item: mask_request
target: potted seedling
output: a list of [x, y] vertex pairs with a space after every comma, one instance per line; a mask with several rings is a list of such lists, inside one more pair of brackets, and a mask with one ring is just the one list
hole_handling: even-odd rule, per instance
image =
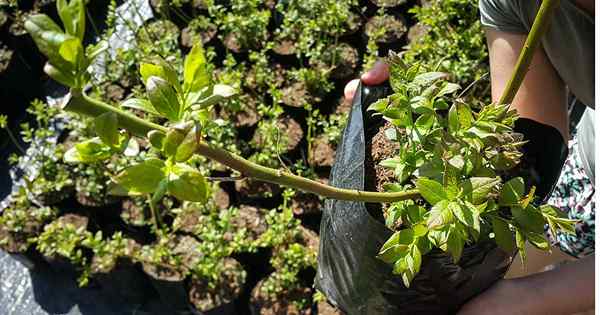
[[181, 42], [184, 47], [191, 48], [197, 41], [201, 41], [204, 44], [206, 44], [212, 40], [215, 36], [217, 32], [217, 26], [213, 23], [211, 21], [209, 17], [200, 15], [195, 18], [189, 22], [188, 26], [183, 29], [181, 33]]
[[290, 244], [289, 246], [281, 247], [276, 251], [271, 259], [271, 263], [276, 271], [271, 274], [265, 279], [259, 282], [252, 292], [250, 302], [251, 313], [256, 315], [263, 314], [311, 314], [311, 304], [312, 290], [302, 284], [298, 278], [298, 274], [302, 269], [314, 266], [315, 262], [316, 252], [311, 252], [305, 247], [299, 244]]

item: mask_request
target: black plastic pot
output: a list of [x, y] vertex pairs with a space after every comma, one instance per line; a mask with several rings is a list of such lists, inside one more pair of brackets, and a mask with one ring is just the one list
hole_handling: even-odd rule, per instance
[[170, 314], [183, 315], [192, 314], [193, 308], [190, 303], [186, 288], [185, 287], [185, 277], [181, 276], [175, 271], [173, 271], [173, 275], [169, 276], [164, 276], [159, 273], [155, 265], [145, 264], [143, 266], [144, 271], [147, 275], [150, 282], [158, 294], [162, 303], [170, 312]]
[[[505, 253], [493, 241], [483, 240], [464, 249], [462, 258], [456, 265], [448, 255], [436, 249], [423, 257], [422, 267], [409, 288], [405, 287], [400, 277], [393, 275], [391, 266], [376, 258], [379, 249], [393, 233], [385, 225], [369, 214], [364, 203], [327, 199], [320, 228], [320, 244], [316, 282], [317, 288], [324, 293], [332, 303], [348, 314], [366, 314], [370, 315], [391, 314], [454, 314], [468, 300], [489, 287], [504, 276], [511, 263], [515, 253]], [[331, 174], [330, 184], [341, 188], [364, 189], [365, 173], [365, 125], [370, 124], [364, 111], [374, 101], [391, 93], [389, 86], [369, 87], [359, 85], [350, 114], [350, 118], [337, 151], [336, 161]], [[528, 179], [528, 183], [538, 185], [538, 197], [543, 199], [555, 183], [566, 156], [566, 146], [556, 129], [526, 120], [519, 120], [516, 132], [523, 132], [530, 142], [524, 149], [529, 166], [521, 170], [521, 175]]]

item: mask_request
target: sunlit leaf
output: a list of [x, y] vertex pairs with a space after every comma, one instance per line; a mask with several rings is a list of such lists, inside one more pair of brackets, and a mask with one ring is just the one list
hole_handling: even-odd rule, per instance
[[113, 112], [108, 112], [96, 117], [94, 120], [94, 126], [96, 133], [105, 144], [112, 147], [116, 147], [119, 141], [118, 124], [118, 120], [117, 115]]
[[421, 195], [429, 204], [433, 205], [437, 204], [441, 200], [447, 199], [447, 195], [442, 184], [436, 181], [428, 179], [424, 177], [419, 177], [416, 182], [416, 186], [419, 191]]
[[160, 182], [165, 178], [164, 167], [164, 162], [157, 159], [148, 159], [141, 163], [128, 167], [117, 175], [114, 179], [117, 183], [123, 187], [131, 194], [151, 194], [157, 189]]
[[500, 205], [513, 205], [518, 204], [525, 192], [525, 188], [523, 179], [521, 177], [517, 177], [510, 180], [503, 185], [500, 193], [500, 197], [499, 201]]
[[189, 92], [197, 91], [211, 84], [211, 77], [209, 73], [206, 59], [203, 48], [201, 43], [197, 43], [192, 48], [190, 52], [186, 57], [184, 63], [184, 91]]
[[208, 184], [204, 176], [199, 172], [195, 170], [186, 170], [178, 173], [173, 173], [169, 175], [168, 190], [169, 194], [178, 199], [183, 201], [206, 202], [209, 193]]
[[151, 76], [146, 83], [147, 95], [149, 100], [154, 108], [158, 113], [172, 121], [177, 121], [181, 118], [182, 112], [182, 107], [178, 99], [175, 89], [165, 80], [155, 76]]
[[492, 217], [492, 227], [494, 234], [494, 238], [497, 244], [507, 253], [512, 254], [514, 250], [516, 245], [515, 241], [514, 234], [510, 229], [509, 224], [505, 221], [496, 217]]

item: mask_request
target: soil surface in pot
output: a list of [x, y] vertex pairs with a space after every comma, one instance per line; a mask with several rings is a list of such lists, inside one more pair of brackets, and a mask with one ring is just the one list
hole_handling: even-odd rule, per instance
[[298, 301], [304, 299], [310, 299], [312, 293], [310, 288], [302, 287], [287, 291], [277, 297], [269, 296], [262, 288], [265, 280], [261, 280], [252, 291], [250, 301], [251, 313], [254, 315], [311, 315], [311, 308], [307, 307], [302, 309], [292, 301]]
[[245, 280], [243, 267], [234, 259], [230, 258], [226, 258], [223, 262], [223, 272], [218, 282], [215, 287], [211, 287], [207, 281], [192, 277], [189, 284], [189, 299], [196, 309], [202, 312], [207, 312], [236, 300], [241, 293]]

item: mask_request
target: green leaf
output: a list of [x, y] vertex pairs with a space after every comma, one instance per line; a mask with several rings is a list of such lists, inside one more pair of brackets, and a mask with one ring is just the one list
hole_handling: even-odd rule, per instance
[[418, 190], [421, 195], [429, 204], [434, 205], [443, 200], [447, 199], [447, 195], [441, 183], [424, 177], [419, 177], [416, 182], [416, 186]]
[[54, 80], [68, 87], [76, 87], [76, 83], [75, 78], [72, 73], [64, 72], [55, 67], [49, 63], [46, 63], [43, 69], [46, 74]]
[[453, 222], [454, 219], [452, 211], [449, 207], [450, 203], [449, 201], [444, 199], [435, 204], [431, 209], [429, 213], [430, 214], [427, 223], [428, 228], [433, 229], [439, 228], [443, 226]]
[[62, 43], [69, 39], [73, 39], [73, 36], [64, 33], [60, 27], [46, 15], [42, 14], [36, 14], [28, 17], [25, 23], [25, 28], [32, 37], [38, 48], [45, 56], [47, 56], [51, 64], [62, 72], [65, 73], [72, 71], [72, 66], [60, 56], [59, 51]]
[[170, 157], [175, 155], [179, 146], [181, 145], [185, 138], [188, 132], [190, 131], [191, 125], [187, 124], [187, 125], [180, 124], [169, 129], [163, 142], [163, 152], [166, 156]]
[[518, 204], [525, 192], [524, 182], [521, 177], [517, 177], [510, 180], [504, 184], [501, 190], [500, 195], [499, 204], [502, 206], [509, 206]]
[[472, 177], [461, 182], [462, 194], [467, 200], [476, 205], [480, 204], [488, 200], [488, 195], [492, 192], [493, 188], [501, 183], [501, 179], [498, 177], [493, 178], [485, 177]]
[[121, 103], [121, 107], [126, 108], [136, 109], [139, 110], [156, 115], [160, 115], [154, 108], [150, 102], [151, 101], [149, 101], [145, 99], [134, 98], [130, 98]]
[[510, 229], [509, 224], [505, 221], [496, 217], [492, 217], [492, 227], [496, 243], [507, 253], [512, 254], [515, 248], [515, 240], [514, 233]]
[[462, 255], [463, 250], [465, 241], [459, 232], [454, 229], [450, 229], [447, 242], [447, 250], [452, 256], [455, 264], [458, 263]]
[[234, 88], [228, 85], [220, 84], [215, 84], [213, 88], [213, 92], [210, 96], [195, 103], [191, 108], [194, 110], [198, 110], [203, 109], [216, 104], [234, 96], [237, 92]]
[[207, 62], [205, 57], [204, 50], [200, 42], [193, 46], [190, 52], [186, 57], [184, 63], [184, 92], [191, 92], [198, 91], [201, 89], [210, 85], [211, 83], [211, 77], [208, 71]]
[[83, 66], [83, 48], [79, 39], [75, 38], [70, 38], [62, 42], [59, 49], [59, 54], [63, 59], [72, 64], [75, 69], [79, 69], [79, 67]]
[[541, 250], [550, 250], [550, 245], [548, 241], [545, 237], [543, 233], [538, 233], [526, 232], [526, 235], [527, 239], [532, 245]]
[[159, 61], [160, 64], [142, 63], [140, 66], [140, 75], [142, 76], [143, 82], [147, 82], [147, 81], [151, 76], [155, 76], [165, 80], [171, 84], [178, 92], [182, 92], [181, 89], [181, 85], [178, 78], [177, 73], [169, 64], [163, 61]]
[[436, 97], [440, 97], [445, 95], [454, 93], [460, 89], [460, 85], [453, 83], [445, 82], [442, 88], [436, 95]]
[[170, 174], [169, 177], [168, 190], [169, 194], [178, 199], [183, 201], [202, 202], [206, 202], [209, 193], [208, 184], [204, 176], [199, 171], [186, 169], [182, 171], [176, 171]]
[[450, 107], [448, 114], [448, 127], [451, 132], [455, 132], [459, 130], [460, 128], [459, 118], [458, 117], [457, 106], [458, 105], [454, 104]]
[[474, 119], [471, 110], [467, 104], [460, 102], [455, 102], [457, 113], [459, 124], [461, 129], [467, 129], [471, 127], [473, 123]]
[[104, 144], [100, 138], [96, 137], [77, 144], [66, 152], [63, 158], [65, 162], [70, 163], [91, 163], [100, 161], [108, 159], [112, 156], [112, 152], [110, 148]]
[[479, 219], [479, 215], [476, 208], [467, 206], [466, 204], [463, 205], [456, 202], [450, 202], [448, 206], [451, 210], [455, 217], [462, 223], [466, 226], [473, 229], [479, 233], [480, 228]]
[[191, 129], [177, 148], [175, 154], [175, 160], [178, 162], [183, 162], [188, 160], [197, 150], [201, 135], [200, 132], [200, 127], [201, 126], [197, 125]]
[[157, 159], [148, 159], [141, 163], [128, 167], [117, 175], [113, 180], [126, 189], [131, 194], [153, 194], [158, 187], [160, 182], [165, 178], [164, 167], [164, 162]]
[[150, 143], [154, 148], [162, 151], [164, 144], [164, 143], [166, 136], [163, 132], [157, 130], [153, 130], [149, 132], [147, 136], [150, 142]]
[[77, 37], [79, 40], [83, 40], [85, 31], [85, 5], [83, 0], [71, 0], [68, 4], [66, 0], [57, 0], [57, 11], [64, 26], [67, 34]]
[[119, 143], [118, 120], [117, 115], [113, 112], [108, 112], [96, 117], [94, 120], [94, 125], [96, 133], [105, 144], [112, 147], [116, 147]]
[[522, 209], [523, 208], [527, 208], [531, 202], [532, 202], [535, 197], [535, 186], [533, 186], [530, 190], [528, 194], [522, 199], [521, 199], [519, 203]]
[[172, 121], [177, 121], [181, 119], [182, 111], [182, 107], [177, 97], [176, 91], [167, 81], [155, 76], [151, 76], [147, 81], [146, 85], [148, 98], [156, 111], [161, 115]]
[[415, 77], [413, 81], [414, 84], [421, 86], [425, 86], [429, 85], [435, 81], [444, 78], [448, 76], [448, 74], [443, 72], [428, 72], [426, 73], [420, 74]]
[[526, 259], [525, 242], [526, 238], [524, 234], [520, 229], [516, 229], [515, 237], [516, 241], [516, 245], [523, 265], [526, 263]]
[[543, 233], [544, 229], [545, 221], [543, 215], [534, 207], [530, 205], [527, 208], [523, 209], [519, 207], [511, 207], [511, 211], [513, 216], [513, 219], [517, 224], [520, 228], [526, 231], [537, 233]]
[[367, 111], [374, 111], [380, 113], [381, 113], [386, 110], [387, 107], [390, 101], [388, 97], [384, 98], [382, 98], [376, 101], [370, 105], [367, 109]]

